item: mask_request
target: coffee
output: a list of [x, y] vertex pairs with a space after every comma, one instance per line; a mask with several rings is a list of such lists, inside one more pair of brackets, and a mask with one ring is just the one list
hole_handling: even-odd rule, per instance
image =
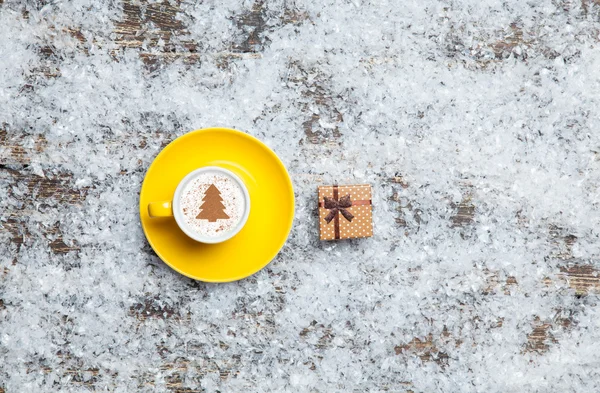
[[248, 207], [244, 191], [238, 182], [226, 173], [219, 171], [209, 171], [202, 172], [189, 180], [181, 192], [179, 204], [187, 228], [203, 237], [214, 238], [221, 237], [232, 231], [237, 230], [245, 214]]

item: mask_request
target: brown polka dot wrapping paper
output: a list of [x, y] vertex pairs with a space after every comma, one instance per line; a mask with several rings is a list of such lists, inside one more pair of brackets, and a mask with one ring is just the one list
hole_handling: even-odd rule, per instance
[[318, 187], [319, 209], [319, 218], [320, 240], [331, 240], [372, 237], [373, 233], [372, 210], [372, 188], [369, 184], [364, 185], [322, 186]]

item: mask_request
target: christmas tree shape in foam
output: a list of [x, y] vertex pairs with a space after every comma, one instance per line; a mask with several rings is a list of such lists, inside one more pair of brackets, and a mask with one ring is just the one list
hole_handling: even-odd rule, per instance
[[226, 219], [230, 218], [225, 212], [225, 207], [222, 202], [222, 198], [220, 192], [214, 184], [211, 184], [207, 190], [203, 199], [203, 203], [200, 207], [201, 209], [200, 213], [196, 217], [196, 219], [206, 219], [210, 222], [216, 222], [217, 219]]

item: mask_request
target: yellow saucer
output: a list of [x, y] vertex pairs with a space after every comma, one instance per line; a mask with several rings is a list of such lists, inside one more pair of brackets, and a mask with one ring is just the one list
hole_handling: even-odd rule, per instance
[[[294, 213], [294, 194], [292, 184], [286, 169], [275, 153], [257, 139], [239, 131], [223, 128], [209, 128], [188, 133], [173, 141], [160, 152], [147, 171], [140, 193], [140, 219], [146, 238], [156, 253], [165, 263], [178, 272], [193, 279], [210, 282], [225, 282], [238, 280], [251, 275], [263, 268], [275, 257], [285, 242], [291, 229]], [[172, 200], [176, 187], [186, 174], [200, 167], [212, 165], [223, 167], [237, 174], [244, 182], [249, 192], [251, 209], [247, 222], [240, 232], [231, 239], [219, 244], [205, 244], [199, 243], [186, 236], [177, 225], [173, 217], [159, 218], [149, 218], [147, 205], [151, 202]]]

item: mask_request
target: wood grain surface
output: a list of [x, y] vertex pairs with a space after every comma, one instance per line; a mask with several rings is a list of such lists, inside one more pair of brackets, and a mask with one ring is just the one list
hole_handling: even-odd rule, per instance
[[[8, 194], [22, 202], [20, 207], [3, 213], [5, 220], [0, 228], [17, 250], [22, 246], [42, 239], [55, 254], [77, 253], [80, 249], [76, 241], [65, 241], [57, 224], [42, 227], [40, 235], [29, 233], [23, 224], [33, 211], [49, 206], [55, 207], [60, 204], [77, 205], [85, 200], [90, 187], [75, 187], [71, 174], [67, 172], [46, 173], [43, 177], [34, 173], [31, 166], [33, 158], [44, 160], [43, 153], [47, 143], [43, 136], [25, 132], [13, 137], [0, 128], [0, 146], [4, 151], [0, 164], [0, 178], [12, 185]], [[158, 2], [145, 5], [142, 13], [140, 2], [124, 1], [122, 20], [116, 23], [113, 39], [118, 48], [135, 49], [151, 71], [178, 58], [190, 63], [201, 61], [202, 43], [174, 38], [185, 34], [185, 27], [177, 15], [182, 12], [179, 2]], [[582, 297], [600, 288], [600, 274], [591, 261], [574, 258], [570, 250], [577, 241], [576, 236], [559, 228], [548, 228], [556, 247], [554, 258], [564, 261], [558, 275], [545, 281], [551, 291], [557, 291], [561, 296]], [[324, 118], [329, 124], [340, 124], [343, 116], [336, 108], [320, 76], [307, 77], [308, 71], [293, 63], [290, 71], [292, 80], [301, 85], [313, 105], [306, 105], [303, 126], [307, 143], [317, 144], [334, 143], [341, 133], [337, 127], [325, 130], [318, 127], [319, 121]], [[249, 11], [236, 16], [234, 21], [240, 33], [227, 52], [217, 54], [224, 64], [240, 56], [259, 57], [266, 43], [262, 33], [267, 27], [263, 1], [256, 1]], [[209, 359], [192, 361], [182, 358], [174, 362], [166, 362], [160, 367], [167, 375], [169, 391], [181, 393], [201, 392], [181, 386], [182, 377], [190, 367], [211, 371], [218, 370], [223, 380], [239, 372], [243, 365], [235, 358], [219, 363]], [[459, 339], [446, 332], [440, 336], [415, 337], [407, 342], [399, 342], [389, 351], [418, 357], [425, 364], [429, 362], [446, 363], [449, 357], [441, 348], [445, 345], [463, 345]], [[557, 342], [555, 331], [568, 330], [572, 322], [571, 317], [558, 310], [554, 320], [536, 320], [527, 332], [527, 342], [522, 351], [544, 352]], [[95, 386], [99, 375], [109, 371], [96, 368], [81, 368], [83, 362], [72, 354], [58, 352], [56, 356], [64, 367], [59, 372], [69, 380], [73, 387], [84, 386], [91, 390], [103, 390], [102, 385]], [[176, 307], [164, 305], [152, 297], [140, 299], [128, 312], [142, 324], [151, 319], [186, 322], [188, 316], [180, 313]], [[452, 205], [454, 212], [448, 223], [449, 229], [457, 231], [464, 230], [477, 221], [477, 208], [466, 189], [462, 202]], [[421, 212], [416, 201], [402, 200], [396, 193], [388, 197], [396, 206], [396, 224], [409, 234], [408, 221], [419, 223]], [[315, 337], [316, 346], [327, 347], [333, 339], [331, 329], [315, 321], [301, 331], [298, 340]], [[529, 45], [519, 28], [513, 25], [513, 33], [494, 45], [495, 57], [500, 58], [518, 43]], [[490, 271], [488, 292], [517, 290], [519, 285], [513, 278], [500, 279]], [[307, 15], [288, 11], [277, 24], [294, 24], [307, 20]], [[59, 75], [60, 67], [50, 61], [42, 66], [37, 70], [49, 77]], [[395, 189], [410, 189], [411, 185], [399, 175], [386, 180]], [[153, 374], [139, 374], [139, 387], [153, 386]], [[86, 46], [82, 33], [75, 30], [70, 33], [81, 42], [80, 50], [85, 50]], [[40, 50], [49, 59], [53, 56], [52, 42]], [[49, 368], [30, 371], [48, 373]], [[263, 321], [267, 326], [270, 322], [266, 316]], [[310, 107], [319, 109], [317, 114]], [[0, 307], [5, 307], [1, 298]]]

